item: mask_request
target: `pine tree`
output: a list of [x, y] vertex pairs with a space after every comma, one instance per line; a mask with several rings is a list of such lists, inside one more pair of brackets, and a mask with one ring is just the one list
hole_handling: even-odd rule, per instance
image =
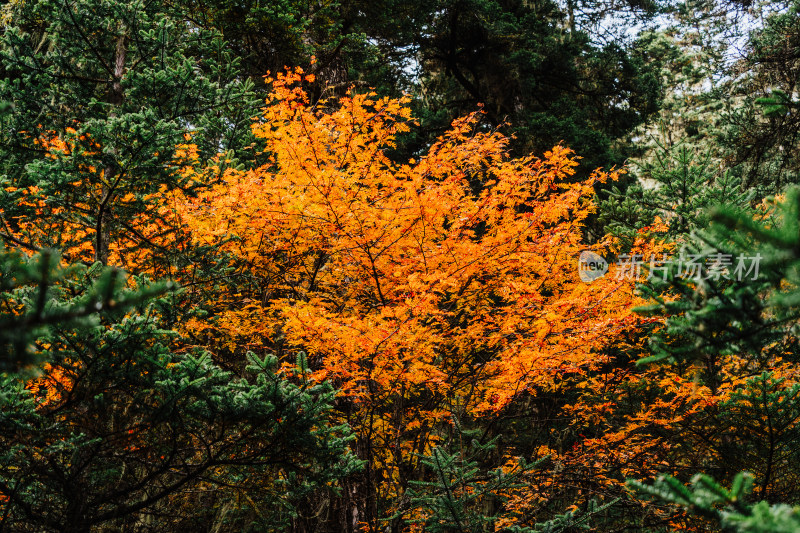
[[[124, 242], [146, 247], [154, 245], [139, 225], [142, 219], [150, 223], [160, 220], [155, 201], [163, 191], [178, 188], [189, 192], [201, 184], [175, 168], [176, 161], [185, 165], [187, 157], [209, 158], [229, 149], [239, 148], [249, 137], [249, 123], [257, 108], [250, 83], [239, 81], [237, 62], [219, 35], [189, 19], [187, 6], [180, 3], [95, 0], [39, 0], [9, 3], [5, 9], [4, 27], [0, 40], [0, 100], [9, 106], [4, 115], [0, 143], [0, 176], [6, 175], [0, 190], [3, 230], [30, 245], [84, 250], [78, 259], [108, 263], [110, 244]], [[187, 155], [176, 147], [190, 139], [199, 152]], [[168, 257], [169, 247], [159, 250]]]
[[729, 490], [725, 488], [709, 476], [701, 474], [695, 476], [690, 490], [673, 476], [660, 476], [652, 486], [634, 481], [628, 483], [632, 488], [657, 500], [679, 504], [693, 514], [709, 518], [726, 532], [753, 533], [791, 533], [800, 530], [800, 507], [783, 504], [770, 504], [764, 501], [753, 504], [746, 502], [754, 480], [751, 475], [743, 473], [735, 477]]
[[762, 23], [751, 31], [745, 50], [745, 56], [732, 72], [732, 76], [739, 80], [733, 87], [733, 96], [739, 103], [723, 116], [724, 133], [721, 139], [730, 165], [738, 168], [748, 186], [757, 186], [778, 194], [788, 185], [797, 184], [800, 180], [800, 159], [797, 155], [800, 144], [800, 103], [796, 97], [800, 76], [800, 2], [790, 0], [785, 2], [771, 2], [757, 8], [763, 10]]
[[683, 240], [694, 230], [705, 227], [709, 222], [709, 209], [721, 205], [743, 208], [747, 208], [755, 195], [755, 190], [745, 190], [740, 179], [728, 170], [723, 171], [715, 164], [710, 152], [703, 153], [684, 144], [670, 146], [656, 142], [657, 147], [653, 155], [653, 160], [643, 162], [633, 170], [640, 180], [623, 190], [616, 186], [611, 189], [608, 199], [601, 203], [599, 221], [605, 224], [607, 231], [632, 243], [640, 229], [653, 223], [656, 217], [660, 217], [667, 225], [666, 237], [672, 240]]
[[[792, 188], [772, 212], [762, 213], [758, 219], [745, 210], [722, 206], [712, 212], [710, 229], [697, 232], [694, 241], [684, 250], [683, 257], [699, 267], [691, 277], [686, 275], [686, 261], [673, 261], [665, 282], [658, 275], [653, 278], [653, 287], [644, 289], [656, 302], [653, 306], [642, 308], [642, 312], [660, 312], [670, 317], [663, 335], [656, 338], [654, 359], [685, 359], [707, 354], [729, 355], [746, 352], [761, 360], [770, 353], [794, 353], [796, 344], [793, 340], [794, 323], [800, 316], [800, 292], [797, 288], [800, 280], [800, 190]], [[677, 346], [663, 336], [676, 335], [686, 338], [688, 342]], [[668, 300], [658, 295], [668, 287], [680, 297]]]
[[[61, 285], [65, 279], [75, 275], [76, 268], [62, 267], [58, 253], [47, 249], [29, 258], [17, 249], [0, 247], [0, 372], [17, 372], [31, 370], [31, 366], [42, 361], [42, 351], [37, 348], [38, 340], [46, 335], [49, 327], [87, 326], [96, 322], [99, 311], [123, 310], [169, 288], [171, 284], [153, 285], [144, 290], [134, 292], [120, 293], [124, 278], [121, 272], [115, 269], [103, 270], [81, 297], [67, 304], [59, 300], [57, 295], [65, 289]], [[96, 270], [85, 273], [90, 276]]]
[[411, 519], [406, 521], [418, 530], [435, 533], [456, 532], [480, 532], [493, 528], [499, 517], [503, 515], [507, 492], [520, 486], [524, 476], [539, 467], [543, 460], [528, 464], [525, 460], [511, 459], [505, 466], [493, 469], [482, 468], [479, 463], [484, 462], [496, 448], [497, 438], [485, 443], [480, 443], [481, 429], [465, 429], [454, 418], [453, 437], [434, 447], [430, 453], [420, 457], [422, 467], [431, 474], [430, 480], [412, 480], [405, 496], [408, 502], [408, 509], [403, 509]]
[[[181, 519], [181, 502], [194, 494], [218, 493], [214, 501], [224, 501], [226, 492], [258, 489], [258, 501], [272, 501], [271, 527], [278, 527], [292, 517], [292, 503], [315, 487], [326, 487], [359, 467], [348, 451], [349, 429], [329, 424], [328, 414], [335, 394], [329, 385], [308, 380], [306, 370], [298, 369], [296, 374], [276, 371], [277, 358], [249, 356], [247, 368], [238, 376], [217, 367], [207, 352], [175, 349], [176, 333], [163, 328], [173, 297], [165, 296], [125, 312], [114, 307], [100, 309], [92, 322], [56, 321], [38, 333], [34, 343], [47, 362], [43, 376], [27, 382], [12, 374], [0, 377], [0, 526], [11, 531], [30, 529], [85, 533], [101, 525], [129, 529], [142, 521], [147, 513], [159, 513]], [[51, 307], [76, 310], [95, 300], [95, 288], [105, 286], [103, 268], [73, 270], [50, 295], [60, 301]], [[124, 303], [141, 292], [127, 289], [115, 292], [113, 299]], [[39, 309], [23, 295], [19, 299], [24, 317]], [[193, 515], [212, 519], [215, 510], [189, 509]], [[145, 278], [127, 280], [144, 291], [151, 290]], [[25, 294], [27, 286], [14, 291]]]
[[730, 149], [719, 141], [724, 134], [724, 115], [738, 104], [730, 94], [734, 85], [730, 69], [730, 55], [737, 42], [743, 40], [746, 27], [755, 25], [751, 17], [734, 4], [709, 0], [688, 0], [675, 3], [666, 10], [662, 24], [641, 34], [635, 45], [650, 69], [660, 77], [662, 91], [659, 109], [652, 120], [638, 127], [631, 135], [635, 153], [627, 162], [630, 178], [612, 189], [601, 205], [600, 222], [610, 231], [630, 242], [638, 230], [651, 224], [657, 215], [668, 224], [668, 238], [682, 241], [692, 230], [706, 226], [708, 208], [720, 204], [745, 207], [752, 199], [764, 194], [745, 183], [740, 169], [731, 167], [726, 157]]
[[478, 533], [486, 531], [512, 531], [516, 533], [556, 533], [591, 528], [592, 518], [617, 502], [615, 500], [602, 506], [591, 500], [582, 512], [576, 508], [544, 521], [541, 516], [532, 517], [519, 510], [506, 507], [510, 494], [526, 485], [526, 477], [542, 470], [549, 457], [544, 457], [532, 462], [519, 458], [507, 457], [505, 464], [494, 468], [485, 466], [487, 461], [496, 463], [496, 449], [500, 436], [482, 443], [485, 432], [479, 428], [467, 430], [454, 418], [451, 437], [433, 448], [430, 453], [420, 457], [422, 466], [430, 475], [430, 479], [412, 480], [403, 498], [404, 502], [397, 517], [404, 514], [412, 518], [405, 520], [413, 530], [435, 533]]
[[[753, 472], [758, 497], [769, 502], [798, 502], [798, 434], [800, 430], [799, 383], [794, 369], [799, 357], [797, 327], [800, 314], [800, 190], [792, 188], [778, 205], [757, 214], [722, 206], [711, 213], [712, 224], [706, 231], [697, 231], [693, 243], [683, 251], [696, 267], [690, 277], [681, 262], [672, 265], [662, 279], [656, 276], [645, 290], [657, 303], [639, 310], [646, 313], [656, 312], [667, 316], [665, 327], [652, 338], [653, 355], [639, 362], [668, 361], [696, 372], [698, 382], [711, 390], [711, 406], [706, 413], [713, 418], [714, 432], [705, 436], [710, 451], [707, 464], [722, 481], [735, 483], [730, 493], [705, 476], [696, 477], [694, 495], [672, 478], [663, 478], [652, 492], [718, 520], [731, 531], [787, 531], [796, 526], [796, 511], [785, 505], [769, 506], [766, 502], [752, 506], [736, 503], [743, 494], [743, 476], [733, 474], [739, 469]], [[716, 505], [734, 505], [734, 509], [717, 510]]]
[[519, 152], [540, 154], [560, 141], [582, 155], [585, 168], [609, 167], [623, 162], [626, 155], [616, 140], [626, 135], [657, 109], [660, 90], [660, 82], [620, 36], [607, 41], [592, 32], [596, 27], [579, 13], [603, 9], [604, 5], [592, 2], [567, 2], [567, 6], [547, 0], [525, 1], [467, 0], [460, 2], [437, 2], [430, 4], [430, 21], [416, 42], [422, 60], [420, 81], [432, 109], [447, 108], [463, 113], [481, 102], [492, 127], [508, 121], [517, 137]]
[[742, 469], [753, 473], [756, 481], [755, 494], [758, 498], [768, 501], [797, 501], [800, 475], [796, 466], [800, 461], [800, 385], [789, 376], [777, 377], [786, 371], [775, 369], [747, 379], [743, 387], [737, 388], [719, 406], [715, 424], [719, 429], [717, 452], [721, 458], [720, 465], [725, 468], [714, 475], [729, 478]]

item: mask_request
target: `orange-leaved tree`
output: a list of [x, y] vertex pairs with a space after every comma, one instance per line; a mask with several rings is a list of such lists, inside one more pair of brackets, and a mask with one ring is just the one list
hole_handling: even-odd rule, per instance
[[[175, 198], [173, 204], [198, 244], [218, 245], [240, 269], [236, 290], [219, 292], [208, 320], [189, 322], [187, 331], [225, 357], [236, 356], [239, 349], [274, 352], [286, 358], [303, 349], [316, 378], [330, 380], [341, 390], [338, 408], [359, 434], [358, 452], [368, 463], [366, 483], [376, 496], [369, 508], [357, 506], [354, 516], [371, 522], [396, 510], [409, 478], [419, 474], [416, 453], [426, 453], [452, 416], [480, 417], [498, 412], [522, 396], [557, 389], [564, 377], [582, 374], [601, 362], [600, 349], [640, 320], [629, 311], [636, 302], [632, 280], [611, 273], [589, 284], [579, 279], [577, 260], [585, 245], [583, 224], [593, 211], [593, 184], [616, 177], [616, 172], [596, 172], [584, 182], [573, 179], [577, 161], [569, 149], [558, 145], [539, 159], [532, 156], [511, 159], [506, 151], [507, 137], [481, 128], [479, 112], [455, 121], [451, 129], [416, 159], [397, 163], [386, 154], [413, 123], [407, 101], [351, 92], [337, 100], [312, 102], [302, 88], [302, 70], [276, 77], [269, 103], [252, 128], [263, 147], [261, 166], [247, 171], [227, 169], [219, 184], [194, 198]], [[611, 239], [602, 238], [591, 247], [599, 252], [613, 250]]]

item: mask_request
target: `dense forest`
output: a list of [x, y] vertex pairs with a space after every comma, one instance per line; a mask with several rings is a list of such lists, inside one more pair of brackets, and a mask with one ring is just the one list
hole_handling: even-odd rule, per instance
[[791, 0], [7, 0], [0, 5], [0, 532], [285, 532], [310, 533], [666, 531], [800, 532], [800, 229], [800, 1]]

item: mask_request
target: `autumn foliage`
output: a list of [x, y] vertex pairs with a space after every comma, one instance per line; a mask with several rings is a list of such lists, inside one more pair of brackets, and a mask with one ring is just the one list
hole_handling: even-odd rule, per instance
[[[253, 120], [253, 165], [240, 165], [223, 155], [203, 162], [189, 133], [174, 149], [169, 180], [153, 192], [134, 191], [114, 196], [113, 210], [126, 216], [105, 236], [109, 263], [155, 278], [171, 278], [185, 287], [163, 318], [181, 316], [171, 348], [181, 354], [207, 349], [220, 366], [246, 376], [246, 361], [278, 359], [284, 384], [329, 383], [337, 389], [331, 421], [354, 429], [353, 451], [364, 463], [363, 470], [346, 469], [341, 500], [334, 504], [320, 491], [301, 494], [310, 504], [344, 513], [350, 530], [377, 531], [387, 524], [399, 531], [426, 531], [430, 526], [449, 527], [425, 497], [446, 479], [449, 498], [467, 502], [472, 517], [491, 510], [493, 526], [503, 531], [533, 525], [560, 512], [582, 509], [591, 517], [594, 502], [613, 502], [623, 514], [607, 523], [703, 530], [703, 522], [670, 508], [648, 508], [625, 488], [626, 479], [651, 479], [664, 472], [677, 476], [727, 463], [754, 470], [763, 483], [759, 494], [790, 494], [793, 478], [775, 476], [775, 468], [787, 468], [797, 418], [787, 406], [779, 427], [768, 426], [772, 414], [759, 400], [759, 393], [782, 407], [800, 393], [797, 373], [778, 350], [756, 366], [745, 354], [678, 365], [636, 365], [636, 360], [650, 353], [650, 336], [662, 327], [665, 317], [636, 315], [634, 308], [645, 303], [636, 286], [638, 278], [612, 262], [609, 273], [589, 283], [579, 278], [578, 257], [586, 249], [611, 258], [623, 253], [649, 255], [674, 249], [661, 238], [667, 226], [659, 220], [636, 233], [631, 250], [611, 237], [590, 233], [596, 185], [617, 180], [623, 172], [597, 170], [584, 180], [577, 176], [579, 157], [560, 145], [541, 156], [511, 157], [506, 136], [483, 123], [481, 110], [458, 120], [424, 152], [402, 161], [393, 152], [399, 138], [416, 126], [407, 101], [353, 90], [337, 98], [314, 100], [304, 88], [314, 78], [297, 69], [267, 80], [273, 89], [260, 116]], [[59, 245], [67, 260], [91, 263], [96, 255], [96, 231], [84, 216], [97, 210], [108, 184], [91, 160], [103, 148], [71, 128], [61, 132], [38, 130], [33, 141], [51, 162], [76, 168], [76, 179], [54, 199], [35, 186], [5, 191], [17, 197], [19, 214], [6, 218], [8, 236], [30, 247]], [[66, 359], [46, 364], [41, 375], [27, 382], [38, 414], [51, 416], [71, 401], [90, 366]], [[468, 431], [481, 432], [484, 471], [496, 473], [458, 479], [473, 447], [464, 438]], [[147, 449], [145, 440], [134, 431], [126, 435], [125, 453]], [[254, 491], [275, 492], [275, 480], [263, 476], [250, 481]], [[769, 462], [759, 456], [762, 437], [775, 445]], [[743, 419], [752, 423], [750, 440], [742, 440], [736, 429]], [[314, 530], [315, 518], [294, 518], [297, 530]], [[448, 461], [452, 471], [429, 472], [434, 460]]]
[[[276, 77], [269, 104], [253, 126], [264, 163], [249, 171], [227, 170], [213, 187], [195, 198], [175, 197], [171, 204], [199, 245], [220, 245], [243, 275], [234, 293], [220, 294], [209, 319], [191, 321], [186, 328], [198, 339], [228, 339], [221, 344], [256, 351], [282, 353], [291, 362], [298, 351], [305, 351], [316, 379], [332, 381], [341, 391], [340, 409], [361, 436], [362, 456], [387, 473], [377, 489], [385, 499], [402, 495], [402, 470], [413, 469], [414, 453], [425, 453], [437, 440], [438, 428], [455, 416], [492, 416], [519, 398], [557, 390], [568, 376], [582, 375], [602, 363], [602, 347], [639, 323], [630, 308], [637, 302], [632, 280], [609, 275], [590, 284], [578, 278], [577, 259], [584, 245], [584, 222], [594, 212], [593, 185], [617, 177], [617, 173], [597, 171], [584, 181], [574, 179], [577, 160], [568, 148], [557, 146], [540, 158], [509, 158], [505, 136], [482, 128], [479, 112], [460, 119], [423, 155], [399, 164], [386, 156], [397, 138], [414, 125], [405, 99], [378, 98], [374, 93], [350, 93], [338, 100], [312, 102], [302, 88], [303, 74], [300, 70]], [[614, 243], [603, 238], [591, 248], [608, 252]]]
[[[189, 135], [175, 149], [171, 173], [182, 187], [162, 185], [157, 194], [119, 196], [115, 209], [123, 209], [125, 201], [146, 202], [148, 210], [130, 215], [125, 227], [108, 242], [110, 263], [157, 277], [169, 276], [186, 287], [180, 329], [193, 346], [211, 351], [222, 366], [241, 369], [249, 353], [278, 355], [288, 378], [298, 362], [310, 370], [305, 379], [337, 387], [336, 418], [356, 430], [355, 453], [368, 464], [363, 473], [349, 477], [343, 507], [364, 531], [388, 521], [421, 532], [432, 511], [409, 505], [410, 484], [426, 478], [422, 457], [452, 441], [462, 424], [485, 428], [521, 417], [546, 428], [534, 441], [509, 437], [493, 460], [507, 474], [524, 482], [472, 503], [481, 509], [501, 497], [504, 511], [494, 524], [501, 529], [528, 525], [571, 503], [574, 510], [594, 500], [613, 501], [623, 495], [637, 506], [623, 486], [628, 478], [648, 479], [663, 471], [677, 475], [703, 465], [701, 457], [725, 457], [724, 436], [708, 438], [725, 423], [719, 414], [747, 381], [737, 359], [719, 366], [714, 388], [698, 382], [699, 368], [635, 367], [636, 358], [648, 353], [647, 335], [663, 321], [632, 312], [645, 301], [637, 295], [635, 277], [612, 263], [608, 274], [588, 284], [579, 278], [577, 258], [587, 248], [608, 257], [624, 252], [648, 254], [670, 250], [658, 237], [665, 226], [659, 222], [642, 230], [632, 250], [622, 250], [611, 236], [587, 238], [587, 223], [595, 212], [595, 185], [619, 178], [620, 172], [595, 170], [586, 180], [575, 177], [579, 158], [561, 145], [538, 157], [510, 157], [507, 137], [483, 125], [480, 111], [460, 119], [426, 151], [404, 162], [390, 156], [397, 139], [416, 125], [406, 101], [353, 90], [342, 97], [312, 101], [303, 86], [314, 78], [298, 69], [269, 80], [273, 92], [253, 126], [256, 165], [244, 169], [221, 157], [202, 163]], [[35, 187], [20, 192], [21, 203], [38, 216], [14, 218], [16, 239], [38, 245], [59, 243], [69, 259], [93, 260], [93, 229], [80, 219], [99, 199], [91, 195], [73, 204], [47, 202]], [[48, 365], [44, 374], [28, 384], [44, 410], [60, 403], [73, 387], [72, 368]], [[71, 129], [60, 134], [42, 131], [36, 141], [51, 159], [77, 164], [94, 154], [79, 147], [89, 142]], [[697, 522], [670, 511], [655, 510], [642, 516], [642, 523], [668, 523], [683, 530], [697, 528]], [[68, 194], [102, 185], [103, 172], [86, 166]], [[198, 250], [211, 250], [225, 275], [209, 278], [198, 261]], [[782, 391], [796, 382], [794, 372], [775, 360], [785, 382], [769, 385]], [[525, 471], [524, 460], [545, 461], [545, 467]], [[453, 492], [466, 498], [486, 481]], [[565, 422], [547, 431], [547, 415]]]
[[[800, 186], [796, 81], [800, 0], [760, 4], [689, 2], [670, 5], [554, 1], [384, 2], [14, 0], [0, 5], [0, 532], [521, 533], [719, 531], [762, 533], [800, 530]], [[729, 62], [733, 41], [741, 58]]]

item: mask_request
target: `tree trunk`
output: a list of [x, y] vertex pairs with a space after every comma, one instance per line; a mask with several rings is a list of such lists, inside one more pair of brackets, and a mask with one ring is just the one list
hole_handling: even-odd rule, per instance
[[[111, 209], [115, 186], [115, 181], [119, 181], [115, 161], [109, 161], [105, 167], [102, 179], [100, 202], [98, 210], [95, 231], [95, 260], [104, 264], [108, 264], [110, 233]], [[121, 79], [124, 73], [126, 58], [126, 34], [120, 23], [120, 32], [117, 38], [114, 65], [114, 74], [108, 101], [112, 106], [108, 116], [110, 120], [117, 116], [117, 107], [121, 105], [124, 100], [124, 91], [121, 84]], [[112, 157], [116, 156], [116, 151], [112, 150], [108, 156]]]

